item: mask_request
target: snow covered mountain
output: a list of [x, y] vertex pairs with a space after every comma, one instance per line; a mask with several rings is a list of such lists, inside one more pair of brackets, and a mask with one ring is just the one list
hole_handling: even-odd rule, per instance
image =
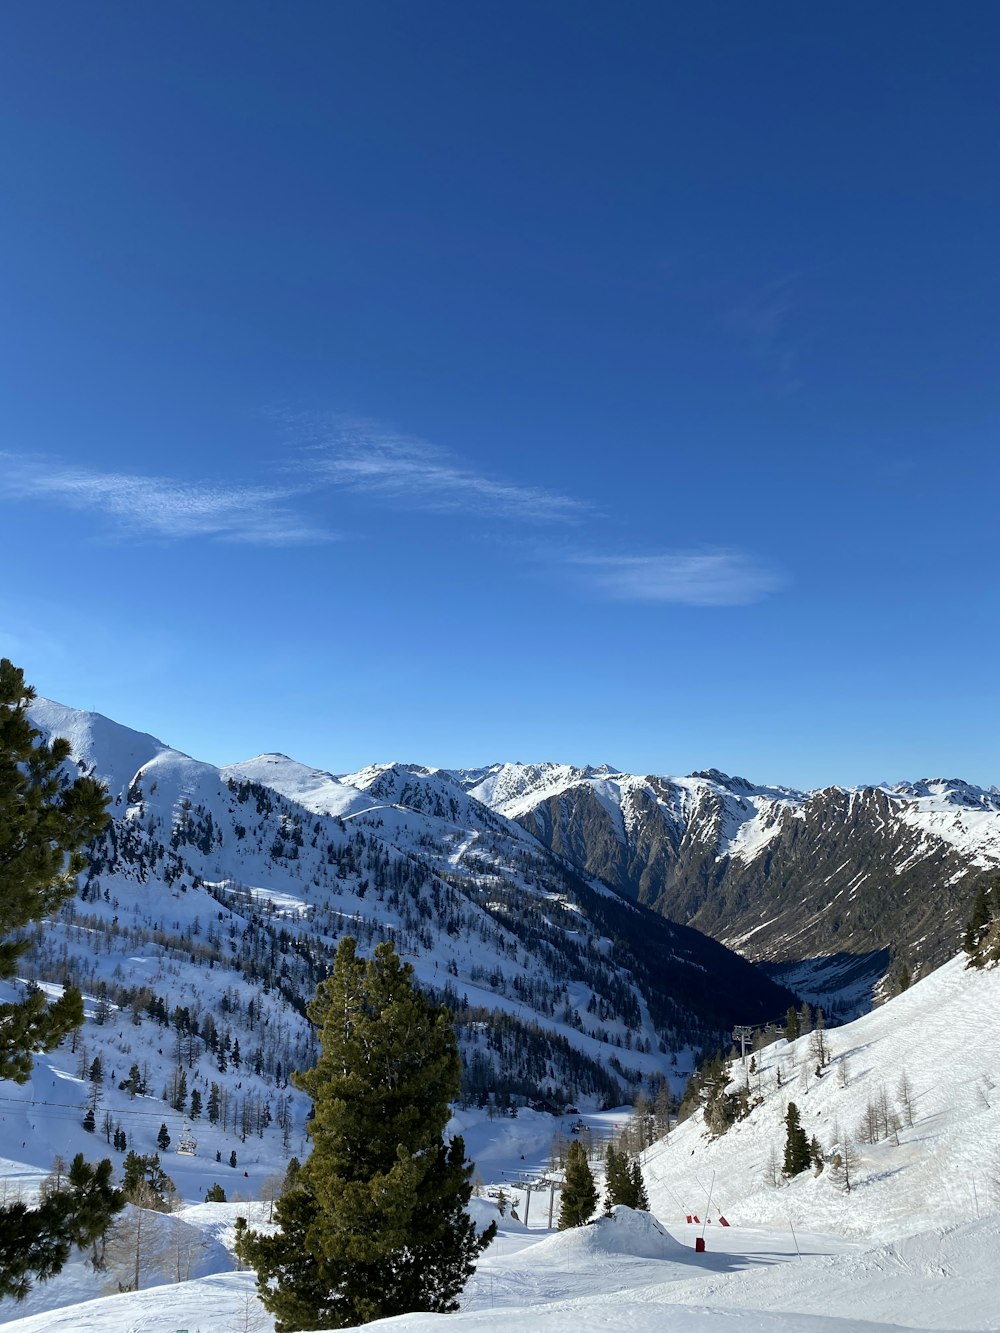
[[1000, 866], [1000, 792], [946, 779], [851, 789], [834, 787], [813, 792], [757, 785], [712, 769], [681, 778], [627, 775], [604, 766], [598, 769], [552, 764], [505, 764], [451, 775], [465, 790], [513, 819], [575, 865], [675, 921], [693, 925], [757, 960], [783, 965], [775, 973], [831, 1007], [866, 1007], [873, 986], [898, 959], [914, 971], [936, 965], [954, 952], [980, 877]]
[[[29, 960], [40, 982], [73, 981], [118, 1010], [148, 1006], [147, 989], [162, 1000], [158, 1014], [172, 1011], [168, 994], [182, 985], [202, 994], [191, 1021], [199, 1028], [228, 984], [232, 1035], [260, 1052], [258, 1076], [276, 1087], [309, 1044], [303, 1012], [343, 933], [354, 935], [365, 949], [390, 936], [426, 986], [451, 1005], [466, 1057], [466, 1093], [619, 1102], [626, 1088], [666, 1065], [682, 1076], [695, 1049], [741, 1022], [776, 1017], [789, 1001], [789, 994], [720, 944], [625, 900], [592, 876], [574, 869], [518, 824], [463, 790], [451, 776], [414, 766], [380, 765], [343, 778], [311, 770], [282, 755], [268, 754], [220, 770], [101, 717], [37, 699], [30, 714], [41, 732], [70, 739], [75, 766], [104, 780], [111, 790], [113, 822], [89, 854], [90, 868], [56, 927], [40, 928]], [[264, 1041], [254, 1027], [268, 1008], [261, 995], [280, 999], [282, 1038]], [[185, 1032], [204, 1057], [205, 1040]]]

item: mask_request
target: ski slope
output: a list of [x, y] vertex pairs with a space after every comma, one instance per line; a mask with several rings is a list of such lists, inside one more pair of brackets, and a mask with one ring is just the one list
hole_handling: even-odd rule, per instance
[[[516, 1181], [546, 1169], [553, 1131], [570, 1132], [568, 1121], [525, 1110], [516, 1119], [470, 1110], [457, 1113], [450, 1130], [463, 1133], [484, 1185], [471, 1207], [480, 1226], [498, 1215], [489, 1193], [502, 1186], [515, 1205], [464, 1292], [461, 1312], [451, 1316], [412, 1315], [378, 1322], [372, 1327], [418, 1333], [433, 1329], [499, 1330], [520, 1327], [547, 1333], [623, 1329], [638, 1333], [888, 1333], [889, 1329], [1000, 1330], [1000, 1102], [992, 1084], [1000, 1055], [1000, 971], [970, 972], [959, 957], [870, 1015], [826, 1035], [831, 1061], [817, 1078], [809, 1036], [760, 1051], [760, 1104], [719, 1139], [708, 1138], [699, 1112], [646, 1152], [642, 1161], [653, 1213], [622, 1209], [586, 1228], [558, 1234], [547, 1229], [547, 1191], [535, 1192], [525, 1226], [525, 1192]], [[2, 1303], [0, 1318], [12, 1332], [137, 1333], [209, 1333], [274, 1327], [254, 1296], [252, 1275], [235, 1271], [230, 1249], [237, 1214], [260, 1226], [267, 1209], [261, 1202], [192, 1203], [165, 1221], [183, 1241], [198, 1237], [193, 1281], [171, 1282], [172, 1251], [148, 1290], [121, 1295], [101, 1294], [101, 1278], [77, 1259], [54, 1282], [35, 1289], [25, 1306]], [[855, 1141], [858, 1158], [850, 1193], [834, 1180], [831, 1166], [774, 1186], [765, 1179], [769, 1149], [783, 1144], [785, 1106], [792, 1099], [827, 1151], [835, 1134]], [[38, 1122], [28, 1150], [17, 1143], [24, 1121], [0, 1119], [0, 1172], [8, 1190], [32, 1192], [56, 1148], [64, 1149], [76, 1123]], [[892, 1100], [905, 1070], [913, 1120], [881, 1143], [856, 1145], [855, 1124], [882, 1085]], [[605, 1134], [628, 1113], [624, 1110], [583, 1115], [595, 1138]], [[694, 1250], [698, 1235], [706, 1240], [705, 1254]]]

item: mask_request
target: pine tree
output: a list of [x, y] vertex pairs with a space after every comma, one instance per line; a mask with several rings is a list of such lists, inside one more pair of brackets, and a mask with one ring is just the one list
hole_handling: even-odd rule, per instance
[[283, 1193], [289, 1192], [295, 1185], [302, 1165], [296, 1156], [292, 1156], [287, 1165], [282, 1188]]
[[190, 1102], [190, 1118], [195, 1121], [200, 1117], [202, 1108], [202, 1097], [199, 1088], [194, 1088], [191, 1093]]
[[176, 1194], [175, 1182], [162, 1169], [158, 1153], [143, 1155], [128, 1151], [123, 1167], [123, 1193], [126, 1200], [134, 1203], [142, 1201], [142, 1206], [166, 1212], [171, 1210]]
[[559, 1230], [583, 1225], [590, 1220], [598, 1201], [598, 1194], [583, 1146], [575, 1139], [570, 1145], [568, 1152], [559, 1218]]
[[133, 1063], [130, 1068], [129, 1073], [126, 1079], [119, 1083], [119, 1089], [128, 1091], [130, 1098], [134, 1098], [138, 1095], [143, 1094], [145, 1090], [144, 1082], [137, 1063]]
[[31, 1288], [33, 1279], [44, 1281], [61, 1271], [74, 1248], [85, 1248], [103, 1236], [115, 1214], [125, 1205], [122, 1193], [112, 1187], [112, 1164], [107, 1158], [94, 1165], [87, 1163], [82, 1154], [76, 1154], [62, 1187], [45, 1192], [36, 1209], [17, 1202], [3, 1206], [0, 1230], [0, 1295], [23, 1299]]
[[987, 961], [983, 947], [990, 930], [993, 916], [989, 889], [981, 883], [974, 901], [972, 911], [963, 936], [963, 949], [969, 956], [969, 966], [983, 967]]
[[809, 1141], [809, 1151], [811, 1164], [816, 1168], [817, 1174], [823, 1170], [824, 1164], [824, 1160], [822, 1148], [817, 1137], [814, 1134]]
[[629, 1205], [636, 1209], [648, 1212], [650, 1207], [648, 1196], [643, 1179], [639, 1159], [633, 1159], [630, 1164], [630, 1175], [632, 1190], [632, 1201]]
[[606, 1171], [605, 1186], [606, 1190], [605, 1209], [608, 1214], [614, 1205], [624, 1205], [631, 1208], [648, 1211], [649, 1204], [638, 1160], [629, 1156], [626, 1152], [617, 1150], [609, 1144], [606, 1157]]
[[[84, 868], [83, 846], [100, 833], [108, 821], [106, 789], [92, 778], [80, 777], [71, 783], [62, 770], [71, 748], [68, 741], [58, 738], [46, 743], [25, 712], [35, 692], [24, 684], [23, 673], [6, 658], [0, 660], [0, 980], [10, 980], [16, 973], [18, 959], [30, 943], [22, 928], [49, 915], [72, 893], [76, 874]], [[62, 997], [50, 1004], [41, 988], [33, 990], [21, 1000], [0, 1004], [0, 1077], [24, 1084], [30, 1076], [35, 1051], [49, 1050], [83, 1020], [80, 991], [68, 986]]]
[[789, 1006], [786, 1017], [785, 1037], [789, 1041], [795, 1040], [800, 1034], [800, 1014], [793, 1006]]
[[608, 1144], [605, 1162], [605, 1212], [610, 1213], [612, 1207], [626, 1202], [626, 1196], [630, 1191], [630, 1181], [628, 1177], [628, 1163], [627, 1156], [616, 1149], [612, 1144]]
[[433, 1007], [414, 985], [411, 966], [402, 964], [389, 943], [380, 944], [368, 963], [356, 956], [355, 940], [345, 937], [338, 949], [333, 974], [319, 989], [308, 1013], [319, 1030], [321, 1052], [316, 1066], [292, 1080], [313, 1098], [312, 1152], [274, 1206], [278, 1233], [269, 1237], [243, 1228], [236, 1244], [240, 1259], [256, 1269], [261, 1300], [276, 1317], [276, 1331], [350, 1327], [377, 1318], [414, 1311], [445, 1312], [458, 1308], [456, 1298], [474, 1267], [474, 1260], [496, 1232], [492, 1226], [480, 1238], [465, 1210], [471, 1194], [472, 1164], [466, 1161], [463, 1139], [443, 1140], [452, 1100], [459, 1095], [461, 1067], [448, 1010]]
[[804, 1130], [801, 1126], [798, 1108], [794, 1102], [789, 1102], [786, 1114], [786, 1141], [783, 1164], [783, 1172], [787, 1177], [797, 1174], [810, 1167], [811, 1161], [809, 1141]]
[[171, 1139], [165, 1123], [161, 1123], [157, 1136], [157, 1144], [159, 1151], [166, 1152], [169, 1148]]

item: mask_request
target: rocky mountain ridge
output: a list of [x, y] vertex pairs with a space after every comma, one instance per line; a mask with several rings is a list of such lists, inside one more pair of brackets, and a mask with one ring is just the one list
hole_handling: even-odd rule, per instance
[[34, 932], [30, 978], [46, 985], [71, 979], [118, 1010], [147, 1002], [132, 982], [137, 973], [154, 993], [205, 991], [205, 1010], [223, 979], [253, 1020], [240, 1039], [259, 1043], [257, 1002], [281, 1009], [282, 1042], [261, 1048], [261, 1078], [300, 1059], [310, 1040], [303, 1011], [343, 934], [355, 935], [364, 951], [390, 937], [422, 982], [453, 1009], [465, 1057], [465, 1093], [615, 1103], [642, 1079], [675, 1071], [680, 1085], [695, 1049], [724, 1037], [735, 1022], [778, 1018], [791, 996], [745, 961], [693, 929], [669, 923], [559, 857], [522, 826], [480, 802], [446, 774], [404, 765], [377, 765], [343, 779], [271, 753], [220, 770], [100, 716], [36, 699], [30, 717], [42, 733], [70, 739], [75, 770], [93, 773], [110, 787], [112, 823], [89, 852], [90, 867], [59, 921]]
[[760, 785], [710, 769], [680, 778], [633, 775], [564, 765], [505, 765], [451, 774], [459, 784], [518, 821], [547, 846], [631, 898], [676, 921], [693, 925], [757, 960], [815, 998], [853, 1013], [870, 1005], [872, 990], [893, 966], [919, 970], [938, 965], [954, 952], [979, 881], [1000, 867], [1000, 792], [953, 779], [932, 779], [858, 788], [833, 787], [812, 792]]

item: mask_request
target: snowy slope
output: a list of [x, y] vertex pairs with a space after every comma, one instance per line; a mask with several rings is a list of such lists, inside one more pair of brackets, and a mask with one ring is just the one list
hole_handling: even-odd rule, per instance
[[342, 817], [363, 809], [368, 805], [356, 787], [339, 780], [330, 774], [310, 768], [282, 754], [268, 753], [220, 769], [223, 778], [245, 779], [265, 785], [314, 813]]
[[[698, 1113], [646, 1152], [642, 1161], [654, 1216], [622, 1209], [594, 1226], [556, 1235], [547, 1230], [544, 1206], [533, 1205], [529, 1226], [508, 1216], [463, 1294], [461, 1313], [447, 1317], [448, 1327], [490, 1331], [519, 1326], [556, 1333], [572, 1329], [692, 1330], [696, 1333], [888, 1333], [891, 1329], [987, 1330], [1000, 1328], [1000, 1198], [994, 1193], [1000, 1130], [993, 1079], [1000, 1050], [1000, 971], [973, 972], [956, 959], [877, 1011], [826, 1036], [832, 1059], [820, 1078], [801, 1074], [814, 1061], [809, 1037], [769, 1045], [755, 1057], [761, 1062], [760, 1105], [720, 1139], [708, 1140]], [[230, 1271], [233, 1222], [241, 1211], [259, 1225], [265, 1204], [189, 1206], [168, 1220], [181, 1232], [201, 1235], [200, 1279], [132, 1294], [100, 1296], [102, 1279], [78, 1261], [25, 1308], [0, 1307], [12, 1333], [118, 1333], [123, 1329], [168, 1333], [182, 1327], [208, 1333], [274, 1326], [255, 1301], [249, 1275]], [[808, 1127], [826, 1144], [836, 1123], [843, 1139], [857, 1137], [850, 1127], [883, 1084], [893, 1100], [904, 1071], [911, 1086], [912, 1121], [893, 1139], [864, 1147], [850, 1194], [833, 1180], [830, 1167], [777, 1186], [763, 1183], [769, 1146], [782, 1143], [784, 1106], [793, 1095]], [[548, 1138], [559, 1123], [529, 1111], [515, 1120], [467, 1110], [452, 1125], [464, 1133], [486, 1184], [501, 1183], [524, 1212], [524, 1192], [512, 1183], [517, 1175], [544, 1170]], [[377, 1329], [431, 1330], [442, 1326], [442, 1316], [411, 1315], [374, 1324]], [[196, 1198], [210, 1165], [191, 1163], [184, 1192]], [[40, 1151], [61, 1147], [66, 1121], [43, 1128]], [[13, 1160], [0, 1168], [9, 1183], [31, 1184], [32, 1172]], [[489, 1199], [476, 1199], [472, 1212], [482, 1226], [496, 1213]], [[596, 1131], [623, 1113], [585, 1117]], [[12, 1124], [0, 1119], [0, 1152], [8, 1147]], [[695, 1253], [695, 1235], [705, 1235], [706, 1254]], [[701, 1227], [685, 1222], [689, 1210], [700, 1213]], [[45, 1071], [64, 1058], [42, 1057]]]
[[[647, 1152], [644, 1165], [654, 1211], [664, 1220], [703, 1210], [713, 1174], [716, 1178], [715, 1205], [732, 1223], [778, 1228], [789, 1221], [806, 1230], [893, 1239], [946, 1224], [958, 1226], [1000, 1207], [1000, 972], [968, 970], [962, 954], [880, 1008], [824, 1035], [831, 1061], [818, 1078], [813, 1037], [777, 1041], [755, 1054], [756, 1071], [747, 1075], [752, 1096], [762, 1103], [720, 1138], [709, 1140], [699, 1112]], [[781, 1162], [785, 1140], [785, 1115], [790, 1100], [797, 1104], [806, 1135], [815, 1135], [828, 1156], [849, 1141], [859, 1156], [853, 1189], [845, 1191], [828, 1167], [818, 1177], [809, 1171], [773, 1186], [768, 1163], [773, 1151]], [[861, 1142], [858, 1130], [870, 1103], [883, 1095], [902, 1123], [897, 1134], [874, 1144]], [[907, 1099], [899, 1089], [904, 1073], [910, 1087]], [[738, 1063], [732, 1067], [737, 1082], [745, 1077]]]
[[959, 780], [932, 779], [914, 783], [903, 783], [886, 787], [901, 821], [924, 834], [928, 846], [936, 840], [947, 843], [966, 856], [974, 866], [987, 869], [1000, 863], [1000, 792], [993, 788], [985, 790]]
[[135, 773], [147, 763], [163, 753], [177, 753], [152, 736], [123, 726], [100, 714], [77, 710], [38, 696], [30, 707], [31, 722], [48, 739], [63, 737], [70, 741], [74, 758], [82, 769], [105, 782], [114, 796], [126, 791]]

